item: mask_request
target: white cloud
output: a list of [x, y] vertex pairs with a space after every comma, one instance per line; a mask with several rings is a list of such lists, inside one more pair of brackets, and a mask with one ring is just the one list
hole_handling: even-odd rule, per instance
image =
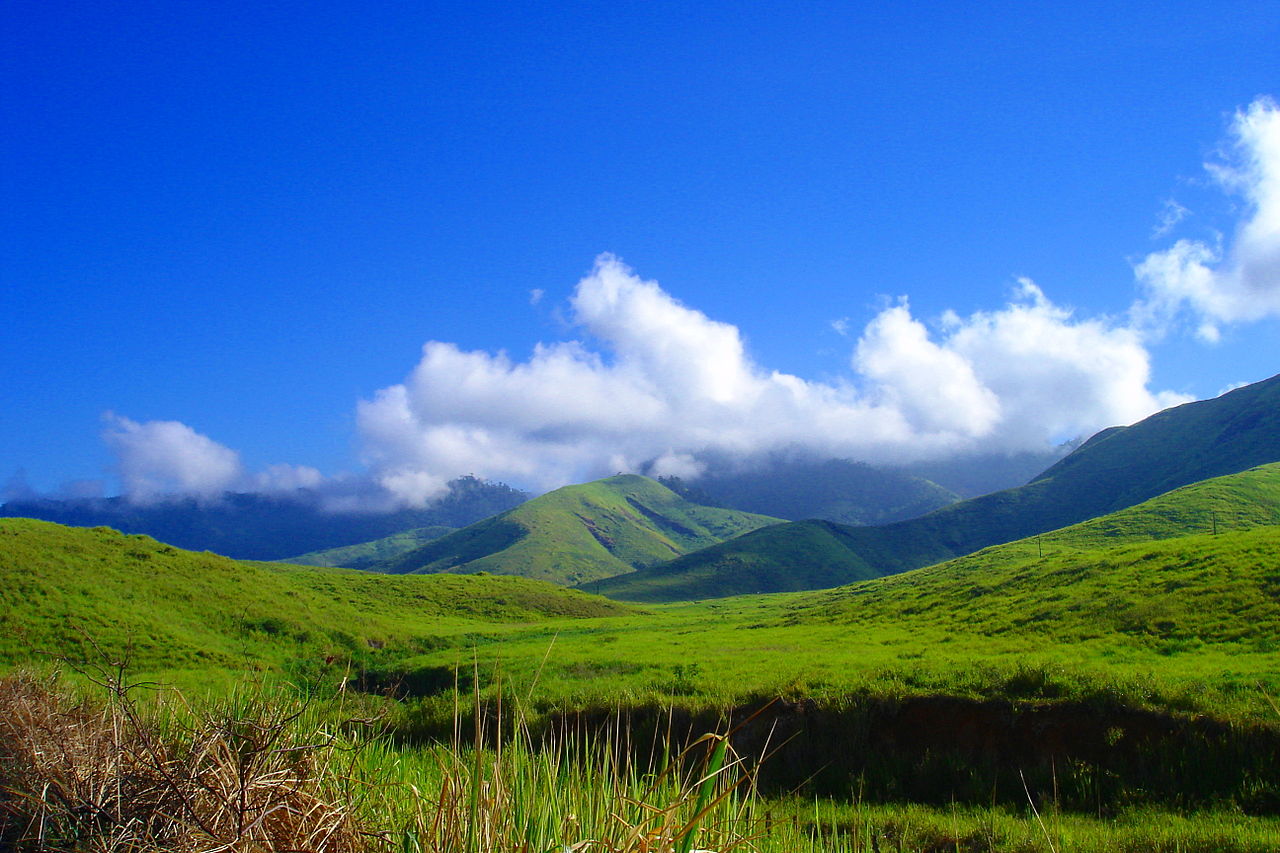
[[1152, 239], [1158, 239], [1167, 235], [1190, 214], [1190, 210], [1171, 198], [1165, 201], [1159, 216], [1159, 221], [1152, 233]]
[[[392, 502], [422, 504], [445, 492], [450, 479], [469, 473], [539, 490], [631, 469], [692, 476], [709, 456], [744, 458], [794, 450], [874, 462], [901, 462], [971, 452], [1035, 450], [1112, 425], [1127, 424], [1188, 398], [1151, 389], [1148, 341], [1184, 322], [1204, 341], [1216, 342], [1225, 326], [1280, 315], [1280, 106], [1264, 97], [1234, 116], [1227, 154], [1207, 168], [1220, 187], [1245, 199], [1244, 214], [1234, 232], [1210, 242], [1183, 239], [1134, 265], [1140, 292], [1125, 321], [1078, 317], [1023, 278], [1006, 306], [965, 316], [948, 311], [934, 324], [914, 316], [906, 299], [879, 312], [857, 336], [848, 375], [821, 382], [769, 370], [750, 358], [738, 329], [683, 304], [652, 281], [642, 280], [615, 257], [603, 254], [569, 299], [566, 326], [579, 340], [537, 345], [527, 358], [461, 349], [452, 343], [429, 341], [408, 378], [357, 403], [357, 425], [370, 478], [325, 481], [315, 469], [275, 466], [256, 474], [245, 473], [237, 453], [175, 421], [136, 422], [109, 414], [106, 434], [128, 494], [144, 498], [170, 490], [212, 495], [228, 488], [321, 488], [353, 506]], [[1165, 205], [1154, 237], [1166, 236], [1189, 212], [1172, 199]], [[830, 325], [840, 335], [855, 337], [855, 325], [845, 316]], [[540, 305], [544, 291], [529, 291], [530, 303]]]
[[228, 490], [285, 491], [318, 486], [324, 479], [316, 469], [303, 466], [274, 465], [256, 474], [246, 474], [238, 453], [178, 421], [154, 421], [140, 422], [108, 412], [104, 416], [103, 439], [116, 458], [116, 469], [126, 495], [135, 501], [146, 502], [172, 492], [213, 498]]
[[1140, 335], [1131, 328], [1113, 325], [1099, 319], [1076, 320], [1070, 310], [1051, 303], [1035, 283], [1021, 278], [1015, 300], [999, 312], [978, 312], [963, 321], [953, 322], [945, 345], [964, 360], [1001, 403], [1002, 413], [991, 437], [1016, 448], [1032, 447], [1046, 439], [1058, 441], [1086, 435], [1106, 425], [1132, 423], [1160, 409], [1187, 401], [1186, 397], [1168, 392], [1154, 393], [1149, 390], [1150, 360]]
[[869, 324], [857, 346], [854, 367], [867, 379], [875, 383], [880, 404], [896, 410], [908, 424], [927, 431], [958, 429], [967, 435], [980, 436], [990, 433], [1000, 418], [1000, 402], [996, 395], [979, 380], [971, 364], [957, 352], [931, 339], [925, 326], [912, 317], [906, 303], [885, 310]]
[[1260, 98], [1233, 117], [1229, 150], [1223, 161], [1205, 165], [1223, 189], [1242, 195], [1247, 205], [1245, 216], [1225, 246], [1221, 239], [1214, 246], [1202, 241], [1180, 240], [1169, 249], [1149, 254], [1134, 268], [1143, 293], [1133, 309], [1134, 319], [1150, 333], [1160, 334], [1180, 317], [1189, 317], [1202, 341], [1217, 342], [1222, 326], [1280, 315], [1280, 108], [1271, 98]]
[[449, 479], [467, 472], [541, 489], [654, 464], [661, 473], [695, 474], [701, 454], [757, 455], [785, 449], [876, 461], [904, 461], [966, 451], [1035, 449], [1113, 424], [1131, 422], [1181, 399], [1148, 391], [1148, 356], [1135, 332], [1100, 321], [1076, 321], [1068, 310], [1054, 306], [1031, 281], [1021, 281], [1015, 299], [1000, 311], [946, 316], [936, 334], [912, 316], [906, 302], [885, 309], [863, 330], [846, 380], [823, 383], [765, 369], [748, 357], [739, 330], [682, 304], [651, 281], [642, 280], [613, 256], [603, 255], [569, 300], [582, 340], [536, 347], [528, 360], [518, 362], [505, 353], [466, 352], [449, 343], [429, 342], [410, 377], [359, 404], [358, 419], [366, 462], [376, 480], [404, 502], [419, 503], [441, 493]]
[[176, 421], [152, 421], [141, 423], [108, 412], [105, 416], [104, 440], [117, 459], [117, 469], [127, 495], [140, 500], [148, 500], [168, 492], [215, 495], [233, 486], [242, 476], [242, 467], [238, 453]]
[[324, 477], [317, 469], [307, 466], [295, 466], [284, 464], [272, 464], [263, 471], [252, 475], [242, 487], [247, 486], [251, 491], [268, 492], [293, 491], [299, 489], [313, 489], [322, 485]]

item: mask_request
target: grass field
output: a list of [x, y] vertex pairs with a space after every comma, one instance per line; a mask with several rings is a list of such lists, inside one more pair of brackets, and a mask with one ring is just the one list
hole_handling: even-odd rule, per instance
[[0, 844], [16, 850], [291, 850], [497, 853], [501, 851], [757, 851], [761, 853], [876, 853], [880, 851], [1080, 851], [1257, 852], [1274, 850], [1280, 820], [1224, 808], [1187, 812], [1132, 806], [1109, 816], [1063, 810], [1055, 800], [1026, 787], [1026, 800], [1011, 806], [877, 804], [859, 799], [764, 794], [757, 785], [759, 768], [737, 755], [726, 736], [662, 741], [660, 748], [639, 756], [629, 749], [630, 730], [611, 728], [588, 742], [570, 737], [536, 741], [521, 724], [522, 708], [515, 696], [494, 724], [512, 732], [497, 749], [487, 748], [482, 717], [472, 720], [479, 737], [408, 747], [384, 735], [378, 700], [341, 693], [308, 694], [247, 684], [214, 700], [178, 702], [171, 693], [139, 690], [107, 670], [92, 692], [21, 672], [0, 680], [0, 744], [6, 757], [0, 789]]
[[[622, 850], [650, 829], [674, 842], [698, 810], [697, 766], [707, 747], [656, 786], [649, 757], [674, 754], [706, 731], [728, 731], [746, 780], [701, 821], [691, 842], [713, 850], [1274, 850], [1280, 804], [1280, 648], [1280, 537], [1271, 503], [1277, 471], [1269, 467], [1192, 487], [1115, 515], [894, 577], [823, 591], [636, 607], [522, 578], [481, 575], [389, 575], [233, 560], [184, 552], [143, 537], [11, 519], [0, 520], [0, 660], [7, 669], [38, 663], [62, 667], [77, 686], [128, 658], [131, 678], [181, 685], [195, 715], [155, 723], [179, 741], [197, 729], [192, 718], [226, 718], [228, 695], [249, 677], [267, 697], [232, 706], [300, 727], [287, 736], [314, 745], [316, 729], [342, 734], [344, 747], [317, 764], [335, 768], [314, 796], [345, 808], [365, 849], [456, 850], [542, 849], [607, 838]], [[452, 841], [436, 835], [443, 813], [454, 824]]]

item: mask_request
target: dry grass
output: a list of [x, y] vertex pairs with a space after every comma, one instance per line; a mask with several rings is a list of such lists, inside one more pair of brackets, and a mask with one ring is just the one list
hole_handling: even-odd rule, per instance
[[619, 749], [621, 738], [594, 747], [567, 741], [535, 748], [523, 730], [495, 750], [484, 748], [483, 724], [472, 747], [454, 745], [404, 753], [382, 737], [332, 736], [318, 720], [327, 719], [336, 732], [332, 706], [319, 713], [302, 701], [260, 692], [193, 711], [174, 695], [153, 695], [135, 702], [121, 672], [96, 676], [108, 699], [79, 696], [55, 678], [19, 673], [0, 680], [0, 849], [86, 853], [174, 851], [181, 853], [339, 853], [396, 850], [412, 853], [582, 852], [603, 853], [687, 853], [711, 839], [719, 853], [740, 849], [746, 839], [713, 816], [748, 777], [737, 771], [724, 736], [708, 735], [655, 771], [644, 772]]
[[110, 701], [95, 703], [72, 696], [53, 680], [15, 674], [0, 683], [0, 844], [33, 851], [324, 851], [336, 853], [366, 849], [367, 844], [345, 808], [326, 796], [326, 761], [334, 753], [332, 743], [299, 743], [292, 725], [298, 711], [286, 717], [264, 705], [240, 707], [238, 713], [207, 716], [190, 726], [177, 726], [171, 713], [167, 732], [154, 717], [144, 719], [124, 688], [113, 684]]

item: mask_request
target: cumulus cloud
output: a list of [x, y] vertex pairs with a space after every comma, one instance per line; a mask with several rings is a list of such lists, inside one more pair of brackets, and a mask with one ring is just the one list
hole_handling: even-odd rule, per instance
[[[1036, 450], [1113, 425], [1130, 423], [1188, 398], [1151, 389], [1148, 343], [1171, 328], [1188, 322], [1203, 341], [1216, 341], [1224, 326], [1280, 316], [1280, 106], [1263, 97], [1235, 115], [1221, 160], [1205, 165], [1219, 187], [1244, 199], [1239, 226], [1213, 241], [1182, 239], [1134, 265], [1139, 292], [1125, 319], [1077, 317], [1070, 308], [1055, 303], [1030, 279], [1020, 279], [1003, 307], [962, 316], [950, 311], [937, 319], [916, 317], [905, 297], [883, 309], [860, 330], [848, 316], [831, 322], [831, 329], [854, 342], [847, 375], [818, 382], [769, 369], [752, 359], [737, 328], [709, 317], [635, 274], [616, 257], [603, 255], [573, 291], [564, 320], [577, 339], [538, 345], [524, 358], [501, 352], [467, 351], [445, 341], [428, 341], [408, 378], [357, 403], [357, 427], [369, 476], [325, 481], [315, 469], [277, 465], [257, 473], [246, 472], [237, 453], [176, 421], [137, 422], [109, 414], [106, 433], [127, 492], [140, 500], [168, 491], [213, 495], [227, 489], [284, 490], [317, 487], [351, 505], [422, 504], [445, 492], [449, 480], [468, 473], [538, 490], [627, 470], [695, 477], [710, 459], [749, 460], [794, 451], [879, 463], [903, 463], [958, 454]], [[1189, 213], [1173, 200], [1166, 203], [1153, 237], [1166, 237]], [[537, 288], [527, 296], [538, 307], [546, 294]]]
[[1143, 292], [1133, 310], [1135, 320], [1149, 332], [1160, 333], [1183, 317], [1190, 320], [1201, 340], [1216, 342], [1223, 326], [1280, 315], [1280, 108], [1271, 98], [1260, 98], [1233, 117], [1228, 148], [1220, 162], [1206, 164], [1206, 168], [1224, 190], [1241, 195], [1247, 209], [1234, 234], [1211, 244], [1200, 240], [1178, 240], [1171, 248], [1147, 255], [1134, 269]]
[[177, 421], [154, 421], [140, 422], [108, 412], [104, 417], [103, 439], [116, 458], [116, 468], [126, 496], [144, 503], [171, 492], [211, 498], [229, 490], [282, 491], [318, 485], [323, 477], [313, 468], [276, 465], [256, 474], [247, 474], [237, 452]]
[[429, 342], [410, 377], [359, 404], [357, 418], [366, 460], [376, 481], [404, 502], [421, 503], [441, 493], [449, 479], [468, 472], [542, 489], [621, 471], [695, 474], [706, 455], [759, 456], [787, 449], [880, 462], [901, 462], [961, 452], [1039, 448], [1116, 423], [1129, 423], [1183, 398], [1148, 391], [1149, 358], [1136, 333], [1100, 320], [1076, 321], [1069, 310], [1056, 306], [1030, 281], [1021, 281], [1012, 301], [999, 311], [947, 316], [935, 331], [913, 316], [905, 300], [882, 311], [862, 331], [844, 381], [816, 382], [764, 368], [750, 359], [738, 329], [682, 304], [654, 282], [641, 279], [615, 257], [604, 254], [575, 290], [569, 304], [582, 340], [539, 346], [522, 362], [505, 353], [469, 352], [447, 343]]
[[243, 476], [239, 454], [177, 421], [151, 421], [142, 423], [108, 412], [104, 417], [104, 439], [117, 460], [117, 469], [126, 493], [130, 496], [145, 500], [167, 492], [180, 492], [201, 495], [213, 495], [229, 488]]

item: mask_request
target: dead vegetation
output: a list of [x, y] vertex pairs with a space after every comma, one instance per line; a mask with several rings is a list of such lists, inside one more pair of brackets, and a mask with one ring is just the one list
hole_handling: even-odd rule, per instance
[[0, 681], [0, 847], [37, 851], [322, 851], [341, 853], [368, 847], [350, 813], [327, 792], [325, 763], [336, 756], [332, 740], [299, 741], [293, 724], [301, 710], [285, 714], [261, 703], [225, 706], [223, 714], [194, 716], [186, 726], [174, 723], [181, 715], [145, 716], [120, 682], [110, 683], [107, 702], [76, 697], [53, 679], [17, 673]]

